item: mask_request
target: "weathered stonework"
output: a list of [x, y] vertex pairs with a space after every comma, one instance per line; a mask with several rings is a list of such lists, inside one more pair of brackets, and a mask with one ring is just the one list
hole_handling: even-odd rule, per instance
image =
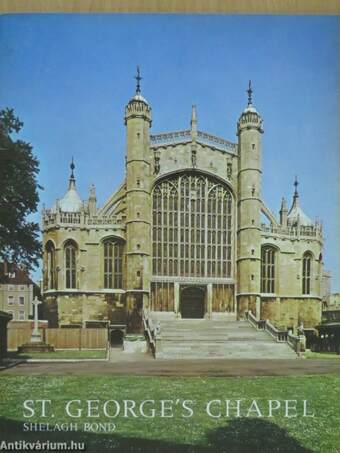
[[314, 328], [320, 322], [321, 316], [321, 301], [315, 298], [308, 298], [304, 297], [298, 298], [269, 298], [263, 297], [261, 303], [261, 313], [260, 315], [261, 319], [269, 319], [277, 326], [283, 329], [295, 329], [302, 321], [305, 328]]
[[[125, 108], [126, 142], [126, 172], [124, 181], [101, 208], [96, 207], [95, 188], [91, 188], [88, 200], [82, 203], [76, 190], [72, 164], [69, 191], [51, 210], [44, 210], [42, 222], [44, 249], [44, 302], [45, 316], [53, 326], [79, 324], [85, 326], [87, 322], [97, 321], [111, 325], [125, 324], [130, 332], [140, 332], [142, 308], [153, 311], [156, 318], [204, 317], [211, 319], [242, 319], [248, 310], [280, 327], [293, 328], [303, 321], [305, 328], [313, 328], [321, 320], [321, 282], [323, 273], [322, 252], [323, 242], [321, 226], [310, 221], [300, 208], [297, 189], [290, 212], [283, 201], [278, 221], [262, 200], [262, 118], [253, 106], [251, 97], [237, 124], [238, 143], [234, 143], [197, 130], [196, 111], [193, 107], [190, 129], [151, 136], [151, 108], [138, 90]], [[263, 252], [268, 247], [272, 252], [273, 275], [264, 280]], [[67, 259], [67, 245], [71, 244], [71, 258]], [[262, 224], [262, 215], [268, 220]]]

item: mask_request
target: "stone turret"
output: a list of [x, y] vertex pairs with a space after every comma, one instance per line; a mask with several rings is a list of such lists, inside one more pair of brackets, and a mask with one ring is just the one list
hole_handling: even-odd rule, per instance
[[96, 198], [96, 190], [94, 184], [92, 184], [89, 190], [88, 207], [89, 213], [91, 216], [96, 214], [97, 209], [96, 206], [97, 199]]
[[148, 308], [149, 300], [151, 269], [151, 175], [150, 135], [149, 131], [151, 124], [151, 109], [147, 101], [141, 94], [140, 83], [141, 79], [139, 69], [137, 67], [137, 83], [135, 96], [128, 103], [125, 110], [126, 138], [126, 203], [127, 207], [126, 222], [126, 265], [127, 269], [126, 276], [127, 306], [129, 318], [129, 331], [137, 331], [139, 327], [141, 308]]
[[237, 231], [238, 247], [237, 251], [238, 289], [238, 315], [243, 318], [245, 310], [251, 310], [254, 314], [259, 315], [260, 303], [260, 282], [261, 260], [261, 228], [260, 224], [261, 210], [261, 149], [262, 119], [252, 103], [252, 93], [251, 82], [249, 82], [248, 95], [248, 105], [241, 115], [237, 127], [239, 153], [238, 194], [238, 227]]
[[284, 197], [282, 199], [280, 211], [279, 210], [280, 218], [280, 225], [284, 227], [288, 226], [287, 225], [287, 218], [288, 212], [287, 203]]

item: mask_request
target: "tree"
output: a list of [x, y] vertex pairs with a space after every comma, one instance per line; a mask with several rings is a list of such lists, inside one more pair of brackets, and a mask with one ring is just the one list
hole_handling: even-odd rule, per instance
[[28, 216], [36, 212], [39, 200], [38, 190], [43, 188], [38, 185], [37, 178], [39, 171], [39, 162], [33, 154], [31, 145], [19, 139], [15, 140], [11, 137], [19, 132], [24, 125], [15, 115], [13, 109], [6, 108], [0, 111], [0, 260], [6, 260], [31, 269], [36, 266], [41, 255], [41, 244], [39, 238], [39, 223], [28, 220]]

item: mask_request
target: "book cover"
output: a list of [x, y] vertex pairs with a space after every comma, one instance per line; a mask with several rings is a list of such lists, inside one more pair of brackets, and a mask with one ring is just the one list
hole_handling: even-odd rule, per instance
[[337, 103], [338, 16], [170, 14], [12, 14], [0, 16], [0, 327], [1, 349], [0, 382], [0, 451], [230, 452], [234, 453], [305, 452], [336, 453], [340, 447], [339, 423], [340, 319], [336, 181], [338, 176]]

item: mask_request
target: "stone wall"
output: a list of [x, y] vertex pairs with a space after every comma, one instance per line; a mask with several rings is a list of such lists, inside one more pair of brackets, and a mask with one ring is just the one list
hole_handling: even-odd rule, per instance
[[260, 319], [268, 319], [278, 327], [286, 329], [292, 328], [295, 329], [302, 321], [305, 328], [313, 328], [321, 322], [321, 300], [314, 298], [303, 297], [297, 298], [261, 297], [261, 304]]
[[302, 295], [302, 262], [304, 253], [311, 252], [313, 258], [312, 262], [311, 283], [311, 297], [321, 297], [321, 286], [323, 271], [323, 266], [321, 253], [322, 251], [322, 243], [320, 237], [312, 237], [308, 238], [293, 236], [288, 236], [277, 234], [267, 234], [262, 231], [261, 240], [261, 245], [272, 245], [276, 250], [276, 261], [275, 288], [275, 295], [283, 297], [285, 296], [294, 297]]
[[[213, 149], [208, 146], [197, 143], [196, 147], [197, 151], [197, 158], [196, 169], [208, 172], [230, 182], [236, 190], [238, 165], [237, 156], [234, 154], [221, 151], [217, 149]], [[160, 171], [157, 177], [162, 176], [168, 173], [182, 170], [186, 168], [192, 169], [191, 152], [192, 142], [189, 143], [172, 145], [156, 148], [160, 151]]]
[[43, 318], [48, 321], [48, 326], [51, 327], [58, 327], [58, 306], [57, 297], [54, 295], [50, 295], [45, 297], [44, 298], [42, 308]]
[[86, 321], [107, 321], [111, 324], [125, 324], [127, 315], [126, 308], [126, 299], [124, 293], [117, 293], [103, 294], [105, 293], [91, 294], [82, 293], [72, 294], [65, 294], [45, 297], [43, 307], [43, 313], [44, 319], [48, 319], [49, 327], [56, 327], [66, 325], [81, 325], [85, 326]]
[[237, 301], [237, 318], [240, 319], [244, 319], [245, 317], [245, 312], [249, 310], [250, 312], [251, 310], [253, 314], [256, 314], [256, 306], [257, 296], [253, 295], [241, 295], [243, 296], [238, 296]]
[[[57, 229], [44, 232], [44, 251], [46, 244], [49, 240], [53, 242], [56, 252], [57, 284], [55, 289], [61, 290], [65, 290], [65, 274], [64, 251], [64, 245], [67, 240], [71, 240], [75, 242], [77, 246], [77, 289], [84, 291], [102, 290], [104, 285], [103, 270], [103, 258], [104, 254], [103, 241], [108, 238], [113, 237], [119, 239], [125, 239], [125, 233], [123, 228], [118, 230], [113, 228], [104, 228], [100, 226], [96, 226], [81, 229], [79, 225], [71, 228], [65, 226]], [[46, 271], [47, 265], [46, 260], [48, 255], [44, 252], [44, 270]], [[44, 278], [44, 290], [47, 291], [46, 282], [46, 272]]]

